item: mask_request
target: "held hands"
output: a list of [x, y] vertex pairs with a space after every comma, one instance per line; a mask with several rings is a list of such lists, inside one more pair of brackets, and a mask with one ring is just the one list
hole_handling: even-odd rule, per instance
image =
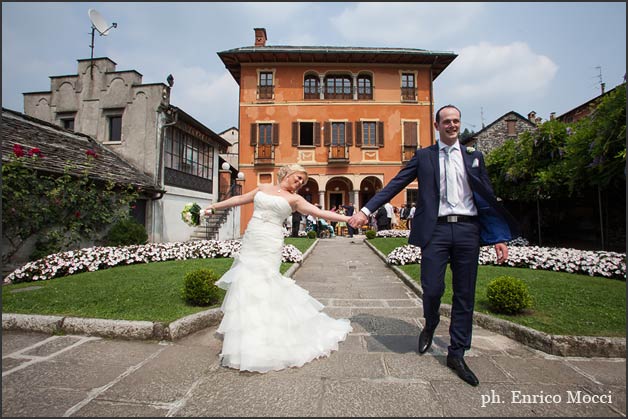
[[496, 263], [499, 264], [503, 263], [508, 257], [508, 248], [506, 244], [504, 243], [498, 243], [496, 244], [495, 245], [495, 249], [497, 257]]
[[360, 228], [360, 227], [368, 222], [368, 217], [362, 211], [358, 211], [349, 219], [348, 223], [351, 227], [356, 228]]

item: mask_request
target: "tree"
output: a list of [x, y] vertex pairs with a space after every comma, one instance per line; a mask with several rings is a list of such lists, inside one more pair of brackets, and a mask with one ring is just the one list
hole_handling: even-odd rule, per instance
[[[537, 212], [539, 201], [553, 198], [578, 196], [597, 189], [600, 218], [602, 214], [602, 191], [617, 191], [622, 194], [625, 187], [626, 147], [626, 87], [624, 83], [602, 98], [591, 115], [573, 124], [568, 124], [555, 120], [545, 122], [533, 131], [523, 133], [515, 140], [510, 140], [490, 152], [486, 158], [487, 166], [496, 194], [504, 199], [528, 202], [537, 201]], [[602, 233], [602, 246], [605, 240]]]

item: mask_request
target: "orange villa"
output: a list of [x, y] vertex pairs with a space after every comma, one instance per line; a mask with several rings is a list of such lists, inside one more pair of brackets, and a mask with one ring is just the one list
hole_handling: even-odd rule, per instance
[[[298, 192], [309, 201], [328, 209], [335, 205], [353, 203], [359, 209], [411, 159], [417, 148], [429, 146], [435, 142], [432, 118], [434, 111], [433, 81], [457, 57], [455, 53], [402, 48], [327, 47], [268, 46], [265, 28], [255, 28], [255, 46], [221, 51], [218, 55], [239, 85], [239, 169], [244, 175], [242, 194], [254, 189], [259, 183], [275, 183], [278, 168], [287, 163], [299, 163], [307, 169], [310, 181]], [[415, 182], [391, 201], [395, 207], [415, 201], [418, 186]], [[241, 225], [245, 226], [252, 213], [252, 206], [244, 206], [241, 212]]]

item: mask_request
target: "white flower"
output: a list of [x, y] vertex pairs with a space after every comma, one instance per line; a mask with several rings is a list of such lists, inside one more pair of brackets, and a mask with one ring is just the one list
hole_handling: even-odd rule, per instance
[[471, 154], [476, 151], [474, 147], [470, 146], [468, 146], [467, 148], [466, 146], [467, 153]]

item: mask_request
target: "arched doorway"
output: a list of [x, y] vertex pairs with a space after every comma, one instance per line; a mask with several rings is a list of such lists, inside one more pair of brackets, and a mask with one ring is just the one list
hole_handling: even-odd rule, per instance
[[381, 180], [373, 176], [369, 176], [362, 180], [360, 187], [359, 198], [360, 200], [358, 208], [362, 208], [378, 191], [382, 189], [383, 186]]
[[298, 192], [301, 196], [303, 196], [306, 201], [310, 203], [315, 204], [319, 203], [319, 187], [317, 182], [311, 178], [309, 178], [308, 181]]
[[352, 193], [352, 182], [348, 179], [344, 177], [332, 177], [327, 183], [325, 187], [326, 193], [326, 209], [329, 209], [339, 205], [346, 205], [353, 200]]

